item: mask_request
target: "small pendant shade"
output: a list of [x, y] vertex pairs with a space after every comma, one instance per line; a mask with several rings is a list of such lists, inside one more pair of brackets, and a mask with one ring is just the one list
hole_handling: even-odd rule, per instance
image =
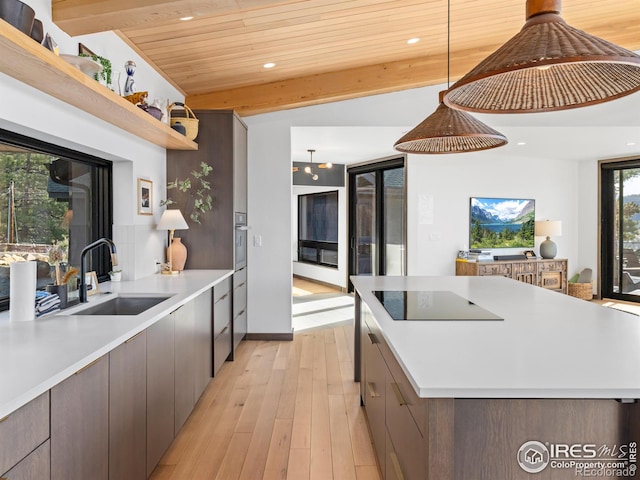
[[452, 86], [446, 94], [444, 102], [451, 107], [468, 111], [490, 113], [525, 113], [551, 111], [581, 107], [608, 101], [633, 93], [640, 90], [640, 55], [570, 26], [560, 16], [561, 0], [527, 0], [527, 21], [521, 31]]
[[460, 153], [478, 151], [499, 147], [508, 143], [505, 136], [478, 120], [468, 113], [451, 109], [442, 102], [445, 91], [440, 94], [440, 104], [435, 112], [395, 143], [394, 147], [400, 152], [422, 154], [437, 154]]

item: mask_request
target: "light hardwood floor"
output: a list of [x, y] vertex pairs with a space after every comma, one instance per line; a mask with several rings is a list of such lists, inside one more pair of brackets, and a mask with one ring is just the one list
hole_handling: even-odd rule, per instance
[[353, 381], [353, 326], [335, 326], [295, 334], [293, 342], [246, 341], [241, 343], [234, 362], [227, 362], [208, 386], [189, 419], [151, 476], [151, 480], [235, 480], [283, 479], [296, 480], [358, 480], [379, 479], [373, 448], [363, 410], [359, 402], [359, 385]]

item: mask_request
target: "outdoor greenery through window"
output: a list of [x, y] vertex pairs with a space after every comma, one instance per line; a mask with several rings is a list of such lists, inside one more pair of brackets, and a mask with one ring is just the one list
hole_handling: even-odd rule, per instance
[[[71, 291], [75, 290], [77, 283], [77, 272], [82, 248], [96, 239], [111, 234], [111, 166], [110, 162], [26, 137], [0, 130], [0, 308], [7, 309], [10, 295], [10, 266], [12, 262], [37, 261], [37, 289], [44, 289], [46, 285], [66, 283]], [[88, 258], [90, 269], [104, 276], [109, 268], [104, 253], [99, 252]]]
[[640, 302], [640, 160], [632, 161], [601, 163], [601, 226], [601, 235], [602, 253], [601, 257], [602, 297]]
[[298, 261], [326, 266], [333, 268], [338, 268], [338, 191], [299, 195], [298, 213], [299, 217], [298, 228]]

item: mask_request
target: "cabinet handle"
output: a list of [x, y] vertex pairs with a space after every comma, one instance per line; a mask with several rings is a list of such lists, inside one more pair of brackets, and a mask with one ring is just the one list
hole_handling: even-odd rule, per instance
[[368, 382], [367, 385], [367, 389], [369, 394], [371, 398], [377, 398], [381, 396], [375, 391], [375, 387], [373, 383], [372, 382]]
[[395, 473], [396, 478], [400, 480], [404, 480], [404, 476], [396, 453], [392, 451], [391, 453], [390, 451], [390, 456], [393, 466]]
[[97, 363], [103, 358], [101, 357], [98, 358], [87, 365], [75, 372], [75, 375], [77, 375], [83, 372], [91, 367]]
[[229, 327], [228, 325], [224, 327], [222, 331], [221, 331], [219, 335], [221, 335], [226, 331], [227, 331]]
[[371, 333], [369, 333], [367, 334], [371, 343], [372, 344], [376, 344], [380, 343], [375, 334]]
[[235, 288], [237, 289], [245, 285], [246, 283], [247, 282], [242, 282], [242, 283], [236, 286]]
[[133, 341], [138, 337], [144, 333], [144, 331], [142, 331], [137, 334], [133, 336], [124, 342], [126, 344], [127, 344]]
[[228, 293], [225, 294], [216, 301], [215, 303], [218, 303], [222, 301], [226, 298], [228, 297]]
[[241, 310], [236, 316], [236, 318], [240, 316], [245, 313], [245, 309]]
[[408, 405], [397, 383], [396, 383], [391, 382], [391, 386], [398, 401], [400, 406], [403, 406]]

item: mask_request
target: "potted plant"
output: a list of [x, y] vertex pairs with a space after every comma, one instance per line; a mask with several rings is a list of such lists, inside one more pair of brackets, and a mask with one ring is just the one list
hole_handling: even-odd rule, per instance
[[[178, 179], [167, 184], [167, 190], [177, 189], [181, 192], [188, 194], [194, 201], [189, 214], [190, 219], [197, 223], [200, 223], [200, 216], [213, 208], [213, 199], [210, 193], [211, 188], [210, 182], [205, 179], [214, 168], [205, 162], [201, 162], [199, 171], [191, 171], [190, 176], [182, 180]], [[167, 206], [178, 203], [178, 202], [169, 198], [160, 202], [160, 206]], [[189, 206], [184, 206], [185, 210], [188, 211]]]
[[110, 276], [110, 280], [113, 282], [117, 282], [121, 281], [122, 270], [118, 269], [114, 269], [114, 270], [108, 272]]

